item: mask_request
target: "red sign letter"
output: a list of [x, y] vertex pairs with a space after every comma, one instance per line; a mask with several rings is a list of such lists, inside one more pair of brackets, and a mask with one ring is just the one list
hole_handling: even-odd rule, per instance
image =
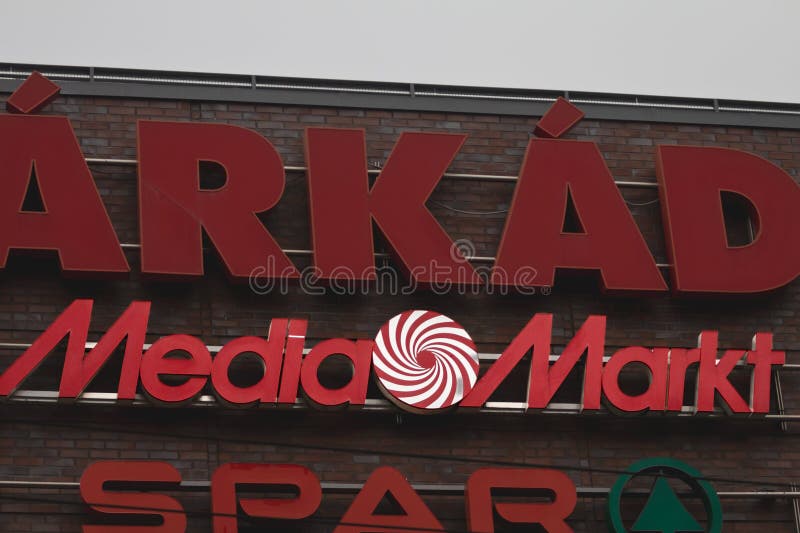
[[[420, 533], [445, 531], [442, 526], [416, 492], [401, 473], [392, 467], [380, 467], [373, 472], [343, 517], [340, 525], [335, 529], [333, 533], [406, 533], [412, 530]], [[375, 510], [388, 491], [399, 505], [403, 514], [376, 514]]]
[[[172, 335], [162, 338], [155, 342], [143, 356], [140, 370], [143, 389], [147, 395], [155, 401], [162, 402], [166, 404], [178, 404], [189, 401], [199, 394], [204, 386], [211, 372], [212, 360], [208, 349], [200, 339], [187, 335]], [[177, 385], [170, 385], [161, 380], [161, 375], [189, 376], [184, 382]], [[189, 358], [172, 358], [166, 357], [172, 352], [181, 352]]]
[[527, 468], [512, 469], [484, 468], [474, 472], [467, 482], [465, 495], [467, 511], [468, 530], [483, 533], [494, 533], [493, 508], [491, 490], [496, 488], [509, 489], [526, 489], [530, 491], [547, 491], [553, 493], [553, 501], [546, 503], [495, 503], [494, 508], [503, 519], [513, 523], [539, 524], [549, 533], [570, 533], [574, 530], [564, 522], [573, 511], [577, 502], [577, 492], [574, 484], [568, 476], [556, 470]]
[[303, 352], [307, 327], [307, 320], [290, 320], [288, 328], [288, 334], [281, 374], [281, 378], [278, 399], [278, 404], [294, 404], [297, 399], [300, 377], [301, 366], [303, 358]]
[[162, 525], [144, 526], [104, 525], [84, 525], [82, 529], [83, 533], [185, 533], [187, 524], [186, 517], [180, 503], [173, 498], [165, 495], [149, 494], [141, 492], [109, 492], [104, 489], [104, 483], [111, 481], [120, 481], [134, 484], [138, 482], [150, 485], [154, 483], [164, 484], [174, 489], [181, 481], [181, 474], [170, 464], [162, 462], [132, 461], [99, 461], [88, 466], [81, 477], [80, 490], [84, 502], [98, 512], [110, 514], [139, 515], [159, 515], [163, 521]]
[[[253, 131], [231, 125], [140, 121], [138, 127], [140, 217], [143, 273], [198, 276], [203, 275], [202, 230], [206, 231], [232, 276], [247, 279], [256, 268], [261, 267], [267, 277], [295, 277], [299, 274], [256, 215], [273, 207], [281, 197], [284, 185], [284, 172], [280, 156], [267, 140]], [[202, 161], [215, 161], [226, 169], [226, 184], [217, 190], [200, 190], [198, 164]]]
[[[668, 379], [669, 349], [663, 348], [650, 349], [635, 346], [618, 350], [609, 360], [603, 369], [602, 382], [604, 394], [613, 409], [628, 413], [635, 413], [648, 410], [665, 411]], [[630, 395], [623, 391], [619, 385], [619, 375], [626, 365], [639, 363], [647, 368], [649, 376], [649, 384], [647, 390], [637, 395]]]
[[150, 306], [150, 302], [133, 302], [96, 345], [86, 354], [86, 344], [93, 304], [93, 300], [75, 300], [0, 377], [0, 396], [10, 396], [42, 362], [47, 355], [67, 336], [69, 336], [59, 393], [60, 398], [77, 398], [123, 340], [127, 338], [118, 394], [118, 399], [133, 400], [139, 376], [139, 369]]
[[[283, 354], [287, 331], [288, 319], [273, 319], [270, 324], [268, 340], [258, 337], [249, 336], [237, 338], [227, 343], [213, 359], [211, 378], [218, 398], [227, 404], [238, 407], [242, 407], [256, 404], [275, 403], [277, 400]], [[257, 383], [248, 387], [239, 387], [231, 382], [228, 374], [230, 365], [236, 357], [245, 353], [252, 353], [260, 357], [263, 367], [263, 378]]]
[[529, 384], [529, 407], [536, 409], [545, 409], [570, 372], [575, 366], [583, 353], [588, 352], [584, 372], [583, 395], [583, 408], [594, 410], [600, 409], [602, 365], [605, 338], [606, 316], [591, 315], [584, 323], [567, 345], [555, 363], [549, 364], [550, 338], [547, 338], [547, 350], [534, 350], [531, 364]]
[[552, 314], [537, 313], [513, 340], [497, 360], [476, 383], [472, 390], [467, 394], [459, 406], [465, 408], [478, 408], [483, 406], [498, 387], [531, 348], [533, 348], [534, 353], [540, 353], [545, 360], [549, 360], [551, 346]]
[[[3, 174], [3, 190], [0, 196], [0, 267], [4, 269], [10, 248], [32, 250], [57, 250], [63, 270], [71, 272], [127, 273], [129, 268], [68, 119], [64, 117], [1, 115], [0, 121], [0, 164]], [[45, 212], [26, 212], [21, 208], [34, 171]]]
[[750, 390], [750, 408], [755, 413], [768, 413], [770, 405], [770, 390], [773, 365], [779, 366], [785, 364], [785, 351], [773, 351], [773, 335], [769, 333], [757, 333], [753, 339], [752, 346], [753, 350], [747, 354], [747, 362], [754, 366], [751, 377]]
[[[707, 292], [748, 293], [766, 291], [786, 285], [800, 274], [800, 249], [796, 240], [800, 232], [800, 188], [784, 170], [757, 156], [740, 151], [715, 147], [659, 146], [657, 152], [657, 168], [665, 233], [672, 266], [674, 290], [680, 292]], [[750, 245], [728, 247], [720, 194], [723, 190], [745, 196], [753, 207], [755, 238]]]
[[226, 464], [218, 468], [213, 474], [211, 488], [212, 495], [213, 529], [214, 533], [238, 533], [236, 488], [237, 484], [294, 486], [297, 490], [297, 496], [292, 498], [243, 498], [238, 501], [244, 511], [248, 516], [282, 519], [301, 519], [312, 515], [320, 505], [322, 494], [321, 485], [316, 475], [304, 466], [287, 464]]
[[695, 408], [697, 412], [713, 412], [716, 393], [720, 396], [724, 408], [734, 413], [751, 413], [750, 408], [729, 381], [728, 376], [735, 366], [747, 353], [743, 350], [727, 350], [719, 361], [717, 360], [718, 344], [718, 331], [705, 331], [700, 334], [699, 339], [700, 360], [696, 384], [696, 396], [697, 400]]
[[465, 135], [422, 133], [402, 133], [373, 187], [369, 189], [364, 131], [309, 128], [306, 133], [306, 144], [315, 264], [320, 270], [323, 278], [348, 276], [352, 279], [371, 279], [375, 278], [371, 219], [375, 221], [386, 236], [390, 245], [413, 279], [422, 283], [449, 281], [456, 284], [474, 283], [475, 271], [454, 247], [452, 241], [424, 204], [465, 140]]
[[[355, 342], [343, 339], [329, 339], [314, 346], [303, 361], [301, 371], [301, 382], [305, 393], [309, 400], [317, 405], [329, 407], [347, 404], [361, 406], [365, 404], [371, 366], [373, 341], [359, 341]], [[336, 389], [331, 389], [324, 386], [319, 382], [318, 375], [319, 367], [325, 359], [334, 355], [341, 355], [349, 359], [352, 366], [352, 376], [347, 385]]]
[[[497, 284], [518, 285], [524, 282], [520, 275], [533, 267], [538, 274], [523, 284], [533, 286], [552, 286], [556, 268], [600, 270], [604, 288], [625, 290], [666, 291], [666, 285], [595, 143], [546, 139], [532, 139], [529, 144], [512, 202], [512, 206], [501, 241], [492, 280]], [[582, 233], [563, 233], [563, 227], [570, 192], [581, 223]]]

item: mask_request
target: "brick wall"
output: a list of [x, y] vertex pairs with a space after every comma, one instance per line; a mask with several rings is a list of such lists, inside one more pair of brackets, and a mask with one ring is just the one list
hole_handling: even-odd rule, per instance
[[[481, 415], [450, 415], [426, 418], [392, 413], [239, 411], [134, 407], [49, 406], [29, 407], [14, 403], [0, 406], [0, 480], [77, 481], [88, 463], [101, 459], [150, 459], [170, 461], [190, 480], [208, 480], [217, 465], [228, 462], [297, 462], [311, 467], [323, 481], [362, 481], [378, 465], [398, 466], [412, 482], [460, 483], [486, 459], [563, 468], [579, 486], [609, 487], [617, 476], [602, 470], [621, 470], [640, 458], [659, 455], [686, 460], [708, 476], [752, 481], [757, 484], [715, 482], [717, 490], [740, 491], [775, 488], [762, 484], [800, 481], [800, 453], [796, 449], [796, 425], [783, 432], [778, 423], [754, 420], [692, 419], [653, 416], [638, 418]], [[208, 344], [221, 344], [240, 335], [263, 335], [271, 317], [308, 318], [311, 341], [333, 337], [371, 338], [386, 319], [409, 308], [431, 309], [450, 315], [467, 329], [483, 352], [500, 352], [535, 312], [554, 312], [554, 344], [563, 345], [590, 313], [609, 315], [608, 346], [693, 346], [701, 329], [719, 329], [721, 348], [746, 347], [755, 331], [774, 331], [777, 349], [788, 350], [788, 362], [800, 363], [800, 280], [767, 295], [729, 298], [695, 298], [606, 296], [587, 280], [559, 279], [549, 295], [441, 295], [419, 292], [411, 295], [309, 296], [296, 287], [287, 294], [256, 295], [247, 286], [230, 284], [214, 254], [207, 254], [205, 278], [184, 284], [142, 280], [136, 250], [127, 250], [132, 275], [121, 281], [70, 280], [60, 276], [56, 261], [13, 253], [7, 269], [0, 274], [0, 342], [31, 342], [75, 297], [96, 299], [91, 338], [97, 338], [134, 299], [153, 301], [148, 341], [175, 332], [199, 336]], [[456, 172], [516, 175], [537, 117], [518, 117], [79, 97], [61, 97], [45, 112], [69, 116], [86, 157], [136, 158], [135, 122], [138, 118], [222, 122], [252, 128], [273, 142], [287, 165], [304, 165], [303, 129], [308, 126], [357, 127], [366, 129], [368, 159], [384, 162], [401, 131], [444, 131], [470, 135], [450, 170]], [[750, 151], [777, 163], [797, 180], [800, 167], [800, 131], [583, 120], [567, 137], [597, 142], [616, 179], [655, 181], [654, 145], [673, 143], [730, 147]], [[441, 205], [464, 211], [504, 211], [510, 204], [514, 184], [444, 179], [434, 192], [430, 207], [452, 238], [473, 241], [478, 255], [495, 255], [506, 216], [502, 213], [480, 216], [459, 213]], [[80, 531], [80, 524], [94, 519], [81, 504], [77, 491], [0, 489], [0, 531]], [[92, 172], [121, 243], [138, 243], [135, 167], [92, 165]], [[289, 172], [283, 199], [262, 219], [283, 248], [311, 248], [305, 176]], [[790, 500], [725, 499], [726, 531], [793, 531]], [[666, 262], [659, 208], [655, 190], [622, 189], [633, 214], [658, 262]], [[289, 531], [331, 531], [324, 517], [340, 518], [353, 495], [327, 495], [314, 523], [280, 525]], [[425, 495], [425, 499], [446, 527], [455, 531], [465, 530], [463, 500], [449, 496]], [[604, 499], [581, 498], [571, 520], [576, 531], [599, 531], [605, 526]], [[57, 389], [61, 362], [57, 352], [38, 372], [29, 388]], [[800, 375], [784, 372], [782, 377], [788, 410], [800, 410]], [[208, 493], [180, 494], [188, 509], [209, 511]], [[193, 515], [189, 532], [211, 531], [208, 517]], [[21, 352], [5, 349], [0, 352], [3, 369]], [[410, 450], [441, 459], [408, 458], [380, 452], [406, 453]], [[60, 503], [16, 501], [19, 496], [57, 499]], [[116, 362], [97, 381], [112, 380]]]

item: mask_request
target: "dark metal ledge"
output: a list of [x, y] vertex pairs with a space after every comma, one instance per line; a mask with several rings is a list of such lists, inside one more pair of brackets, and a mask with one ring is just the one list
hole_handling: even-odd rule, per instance
[[546, 91], [529, 91], [400, 84], [269, 78], [258, 76], [235, 76], [98, 69], [87, 67], [58, 67], [0, 64], [0, 92], [11, 93], [33, 69], [39, 70], [60, 84], [63, 95], [252, 103], [368, 109], [376, 109], [497, 115], [541, 116], [557, 96], [566, 96], [586, 113], [586, 119], [793, 129], [800, 129], [800, 105], [725, 101], [713, 99], [693, 99]]

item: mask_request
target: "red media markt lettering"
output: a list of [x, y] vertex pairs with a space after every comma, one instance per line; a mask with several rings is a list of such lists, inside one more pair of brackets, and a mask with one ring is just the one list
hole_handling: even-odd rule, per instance
[[[200, 338], [179, 334], [162, 337], [147, 348], [144, 344], [151, 303], [134, 301], [98, 342], [86, 349], [93, 304], [92, 300], [76, 300], [47, 328], [33, 344], [0, 375], [0, 397], [10, 399], [48, 355], [66, 339], [66, 353], [58, 396], [63, 401], [77, 400], [111, 356], [124, 343], [124, 354], [116, 397], [121, 403], [135, 400], [139, 386], [149, 401], [174, 407], [194, 401], [209, 386], [220, 403], [232, 407], [295, 405], [300, 392], [310, 405], [322, 407], [366, 406], [369, 381], [372, 374], [384, 395], [401, 409], [419, 413], [442, 413], [454, 408], [481, 408], [526, 354], [531, 353], [526, 396], [521, 402], [530, 411], [546, 409], [571, 373], [582, 368], [581, 410], [599, 410], [603, 405], [616, 413], [675, 412], [711, 413], [720, 407], [729, 413], [766, 414], [770, 408], [772, 367], [785, 364], [785, 352], [774, 350], [770, 333], [756, 333], [751, 350], [726, 350], [719, 354], [717, 331], [702, 331], [696, 349], [630, 346], [605, 356], [606, 317], [590, 315], [558, 356], [551, 355], [552, 314], [537, 313], [482, 374], [479, 355], [469, 334], [452, 318], [427, 310], [409, 310], [389, 319], [373, 340], [327, 339], [304, 351], [306, 320], [273, 319], [266, 339], [253, 336], [236, 338], [220, 348], [214, 357]], [[331, 356], [345, 356], [353, 367], [348, 383], [338, 388], [328, 388], [318, 379], [319, 366]], [[243, 388], [229, 379], [229, 366], [242, 354], [256, 355], [264, 365], [258, 382]], [[634, 394], [621, 386], [621, 374], [638, 368], [645, 378], [646, 388]], [[729, 379], [737, 366], [751, 373], [749, 399], [745, 399]], [[688, 368], [696, 364], [695, 404], [687, 407], [684, 402]]]
[[[234, 125], [141, 120], [137, 125], [141, 268], [146, 274], [174, 279], [200, 277], [204, 271], [201, 236], [205, 231], [232, 278], [246, 279], [255, 271], [268, 278], [296, 278], [299, 272], [256, 215], [274, 207], [281, 199], [285, 183], [284, 165], [274, 145], [256, 132]], [[472, 285], [482, 280], [428, 209], [426, 202], [468, 136], [459, 134], [403, 132], [373, 185], [368, 181], [364, 130], [309, 128], [304, 132], [314, 265], [322, 279], [350, 278], [369, 280], [375, 277], [373, 223], [377, 225], [400, 267], [420, 286], [438, 283]], [[680, 293], [757, 293], [784, 286], [800, 275], [800, 208], [800, 188], [785, 171], [763, 158], [741, 151], [715, 147], [664, 145], [654, 149], [673, 291]], [[595, 143], [559, 138], [584, 115], [561, 98], [540, 121], [526, 151], [490, 279], [495, 285], [550, 286], [558, 269], [598, 271], [604, 290], [663, 292], [668, 288]], [[0, 115], [0, 167], [4, 176], [0, 198], [0, 268], [5, 267], [10, 250], [55, 250], [64, 272], [124, 275], [130, 269], [67, 117], [32, 115], [58, 93], [58, 88], [36, 73], [7, 100], [11, 114]], [[728, 245], [721, 194], [737, 194], [750, 208], [755, 237], [748, 245]], [[225, 186], [218, 189], [199, 188], [199, 161], [212, 161], [225, 168]], [[35, 173], [45, 212], [27, 212], [22, 206], [31, 176]], [[580, 222], [581, 233], [563, 233], [564, 216], [570, 197]]]

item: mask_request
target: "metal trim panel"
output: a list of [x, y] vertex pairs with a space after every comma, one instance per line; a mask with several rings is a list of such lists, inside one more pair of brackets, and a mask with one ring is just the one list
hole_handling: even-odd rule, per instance
[[[415, 94], [385, 94], [324, 91], [310, 89], [254, 88], [153, 84], [131, 82], [57, 80], [65, 96], [102, 96], [106, 97], [256, 103], [287, 105], [457, 113], [523, 116], [541, 116], [550, 106], [550, 102], [506, 100], [486, 97], [430, 96]], [[643, 105], [580, 103], [587, 119], [732, 126], [741, 126], [790, 129], [800, 129], [800, 114], [696, 109], [683, 109], [659, 107], [647, 107]], [[0, 92], [11, 93], [23, 81], [18, 79], [0, 79]]]

